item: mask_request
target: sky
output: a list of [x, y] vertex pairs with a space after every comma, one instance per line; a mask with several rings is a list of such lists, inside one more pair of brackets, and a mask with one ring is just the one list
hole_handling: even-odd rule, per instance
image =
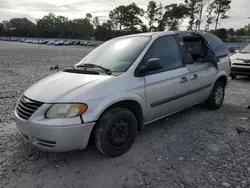
[[[98, 16], [100, 20], [107, 20], [109, 11], [120, 5], [126, 5], [135, 2], [139, 6], [145, 10], [149, 1], [150, 0], [0, 0], [0, 21], [7, 20], [16, 17], [25, 17], [29, 19], [34, 22], [36, 19], [41, 18], [45, 15], [51, 12], [58, 15], [66, 16], [71, 19], [76, 18], [81, 18], [85, 17], [86, 13], [90, 13], [94, 16]], [[230, 28], [241, 28], [245, 25], [250, 23], [250, 19], [246, 19], [250, 16], [250, 0], [232, 0], [231, 9], [228, 13], [230, 18], [222, 21], [219, 27]], [[160, 2], [164, 5], [175, 3], [183, 3], [185, 0], [155, 0], [158, 4]], [[188, 20], [184, 20], [182, 24], [181, 29], [186, 28], [188, 24]]]

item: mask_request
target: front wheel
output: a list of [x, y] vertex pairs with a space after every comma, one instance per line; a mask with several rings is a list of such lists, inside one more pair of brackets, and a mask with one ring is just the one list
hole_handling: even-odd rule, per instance
[[127, 109], [123, 108], [114, 108], [105, 112], [98, 121], [96, 127], [94, 131], [94, 136], [95, 144], [99, 151], [100, 151], [110, 157], [116, 157], [121, 155], [128, 151], [131, 147], [135, 140], [137, 136], [137, 127], [138, 125], [137, 120], [135, 116], [132, 112]]
[[225, 91], [225, 84], [223, 82], [217, 81], [214, 85], [214, 86], [211, 92], [210, 97], [205, 101], [206, 107], [210, 109], [215, 110], [221, 107], [223, 103], [224, 99]]

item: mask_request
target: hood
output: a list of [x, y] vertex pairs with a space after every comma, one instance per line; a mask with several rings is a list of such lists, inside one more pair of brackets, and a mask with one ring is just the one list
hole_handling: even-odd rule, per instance
[[250, 60], [250, 53], [237, 53], [231, 56], [231, 58], [232, 60], [237, 59]]
[[98, 75], [82, 74], [63, 72], [58, 72], [39, 81], [33, 85], [24, 92], [24, 95], [29, 98], [34, 100], [39, 101], [46, 103], [63, 102], [70, 102], [76, 97], [92, 88], [98, 84], [107, 80], [114, 77], [115, 76]]

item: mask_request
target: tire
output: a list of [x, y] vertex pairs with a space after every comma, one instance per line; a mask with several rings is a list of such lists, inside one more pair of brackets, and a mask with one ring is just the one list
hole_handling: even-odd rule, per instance
[[225, 84], [223, 82], [219, 81], [217, 81], [214, 85], [210, 95], [208, 99], [205, 102], [206, 107], [209, 109], [214, 110], [219, 109], [222, 105], [224, 100], [225, 90]]
[[230, 75], [232, 79], [232, 80], [236, 79], [237, 75], [235, 74], [230, 74]]
[[138, 124], [137, 120], [135, 116], [132, 112], [127, 109], [123, 108], [114, 108], [107, 111], [102, 115], [98, 121], [94, 131], [94, 138], [95, 144], [99, 151], [106, 155], [110, 157], [116, 157], [121, 155], [127, 152], [131, 147], [135, 140], [137, 136], [137, 130]]

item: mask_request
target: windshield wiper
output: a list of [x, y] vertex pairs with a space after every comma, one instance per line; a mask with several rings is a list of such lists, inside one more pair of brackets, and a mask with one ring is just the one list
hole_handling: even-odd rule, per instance
[[109, 69], [103, 67], [99, 65], [93, 64], [81, 64], [83, 65], [79, 65], [75, 67], [79, 67], [94, 68], [99, 68], [103, 70], [106, 74], [111, 75], [112, 73], [113, 72]]

